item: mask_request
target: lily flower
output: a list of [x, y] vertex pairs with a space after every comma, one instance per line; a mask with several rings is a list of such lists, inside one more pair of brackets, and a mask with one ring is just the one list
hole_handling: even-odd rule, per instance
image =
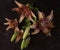
[[[19, 30], [18, 26], [18, 22], [17, 19], [11, 20], [7, 18], [4, 18], [9, 22], [4, 23], [4, 25], [8, 25], [7, 29], [5, 30], [7, 30], [11, 29], [9, 28], [14, 29], [14, 33], [11, 39], [11, 42], [15, 40], [16, 44], [21, 38], [22, 40], [23, 34], [23, 30]], [[16, 41], [15, 39], [16, 37]]]
[[13, 42], [15, 40], [16, 43], [19, 42], [20, 38], [21, 40], [23, 36], [23, 30], [19, 30], [19, 28], [17, 26], [14, 31], [14, 33], [11, 38], [11, 42]]
[[11, 20], [7, 18], [4, 19], [8, 22], [4, 23], [4, 25], [8, 25], [9, 26], [5, 29], [7, 30], [11, 29], [9, 28], [14, 29], [16, 27], [18, 27], [18, 23], [17, 19]]
[[36, 20], [36, 17], [34, 13], [33, 13], [29, 7], [29, 4], [23, 5], [23, 4], [16, 1], [14, 2], [16, 3], [18, 7], [11, 9], [14, 11], [18, 13], [19, 13], [20, 17], [19, 19], [19, 23], [21, 23], [25, 17], [27, 18], [34, 23], [34, 20], [32, 18], [33, 16]]
[[35, 29], [34, 32], [30, 33], [32, 34], [36, 34], [39, 33], [40, 29], [41, 30], [48, 36], [51, 36], [50, 32], [51, 30], [49, 29], [54, 27], [54, 26], [52, 22], [53, 16], [53, 9], [50, 14], [46, 17], [45, 18], [45, 14], [42, 12], [38, 11], [38, 22], [35, 23], [30, 26], [30, 28]]

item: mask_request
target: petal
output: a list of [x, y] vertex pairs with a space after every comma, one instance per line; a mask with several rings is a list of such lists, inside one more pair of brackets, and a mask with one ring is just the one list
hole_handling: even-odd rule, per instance
[[34, 32], [30, 33], [33, 35], [38, 34], [40, 30], [39, 29], [35, 29]]
[[32, 16], [29, 16], [29, 20], [33, 22], [34, 23], [36, 22], [30, 17]]
[[3, 24], [5, 25], [9, 25], [9, 22], [5, 23]]
[[23, 5], [23, 4], [16, 1], [15, 2], [18, 6], [19, 7], [21, 8]]
[[17, 43], [21, 38], [21, 36], [17, 36], [15, 42]]
[[[23, 34], [23, 30], [17, 30], [19, 34], [17, 36], [15, 42], [17, 43], [21, 38], [22, 40]], [[18, 28], [17, 27], [17, 29], [18, 29]]]
[[18, 12], [19, 12], [19, 8], [14, 8], [11, 10]]
[[38, 16], [39, 20], [43, 19], [44, 17], [43, 13], [39, 11], [38, 12]]
[[56, 27], [55, 26], [55, 24], [54, 26], [52, 21], [48, 26], [50, 28]]
[[36, 24], [32, 24], [34, 25], [30, 25], [30, 28], [35, 29], [36, 28]]
[[35, 14], [31, 11], [32, 16], [36, 19], [36, 18]]
[[17, 27], [15, 27], [15, 31], [19, 31], [19, 28]]
[[6, 29], [8, 31], [11, 27], [8, 26]]
[[17, 21], [16, 17], [14, 20]]
[[8, 21], [8, 22], [11, 21], [10, 19], [6, 18], [4, 19]]
[[25, 5], [28, 6], [29, 6], [29, 2], [28, 4]]
[[24, 31], [24, 30], [20, 30], [21, 32], [22, 35]]
[[47, 17], [47, 18], [50, 22], [53, 18], [53, 9], [51, 12]]
[[51, 35], [50, 31], [48, 34], [47, 32], [47, 36], [51, 36]]
[[19, 23], [21, 23], [25, 17], [26, 16], [21, 15], [19, 21]]
[[22, 37], [22, 33], [19, 34], [21, 35], [18, 34], [15, 41], [17, 43]]
[[47, 29], [49, 28], [44, 28], [43, 30], [44, 34], [46, 34], [50, 33], [51, 30]]
[[18, 20], [16, 18], [14, 19], [16, 24], [18, 24]]

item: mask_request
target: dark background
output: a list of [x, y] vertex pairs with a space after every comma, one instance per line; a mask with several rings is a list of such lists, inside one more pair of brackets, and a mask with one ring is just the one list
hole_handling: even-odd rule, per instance
[[[31, 36], [31, 42], [29, 46], [25, 49], [23, 50], [60, 50], [60, 1], [58, 0], [17, 0], [20, 2], [26, 4], [27, 3], [31, 3], [36, 7], [38, 7], [40, 11], [43, 11], [47, 16], [49, 14], [51, 10], [54, 10], [54, 19], [53, 20], [55, 25], [55, 29], [54, 27], [51, 32], [52, 36], [50, 37], [45, 36], [47, 35], [42, 34], [42, 32], [39, 32], [41, 33], [34, 36]], [[17, 6], [14, 2], [14, 0], [0, 0], [0, 50], [20, 50], [20, 42], [16, 43], [15, 42], [11, 43], [10, 40], [11, 37], [13, 33], [13, 30], [5, 31], [7, 30], [5, 30], [7, 26], [4, 26], [3, 23], [7, 21], [3, 18], [7, 18], [5, 17], [12, 19], [17, 18], [18, 14], [12, 11], [11, 9]]]

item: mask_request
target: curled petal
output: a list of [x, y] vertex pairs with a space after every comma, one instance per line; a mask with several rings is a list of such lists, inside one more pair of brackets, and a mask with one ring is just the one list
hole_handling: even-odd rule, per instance
[[15, 2], [18, 6], [19, 7], [21, 8], [23, 5], [23, 4], [16, 1]]
[[47, 17], [47, 18], [50, 22], [53, 18], [53, 9], [51, 12]]
[[30, 33], [33, 35], [38, 34], [40, 30], [39, 29], [35, 29], [34, 32]]
[[19, 23], [21, 23], [25, 17], [26, 16], [21, 15], [19, 21]]

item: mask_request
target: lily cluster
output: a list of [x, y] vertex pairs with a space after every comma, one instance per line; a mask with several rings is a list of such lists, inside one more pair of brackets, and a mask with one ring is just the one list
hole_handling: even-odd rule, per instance
[[[12, 9], [12, 11], [14, 11], [18, 13], [19, 15], [19, 19], [17, 21], [17, 18], [13, 20], [11, 20], [7, 18], [4, 19], [8, 21], [5, 23], [4, 24], [4, 25], [8, 25], [9, 26], [5, 29], [8, 31], [10, 29], [14, 29], [14, 34], [12, 35], [11, 42], [13, 42], [15, 40], [16, 43], [20, 41], [20, 39], [22, 39], [21, 48], [22, 49], [26, 48], [29, 44], [30, 42], [30, 34], [32, 35], [38, 34], [40, 31], [40, 30], [44, 31], [42, 32], [48, 36], [51, 36], [51, 32], [50, 34], [51, 28], [55, 27], [54, 26], [52, 21], [53, 17], [53, 11], [52, 9], [51, 13], [47, 16], [46, 17], [44, 13], [39, 11], [38, 9], [37, 13], [38, 11], [38, 17], [36, 16], [30, 8], [30, 5], [28, 4], [25, 5], [16, 1], [14, 2], [16, 3], [18, 7]], [[20, 23], [23, 22], [24, 18], [27, 18], [24, 20], [27, 20], [27, 26], [23, 29], [19, 29], [18, 24], [22, 24]], [[30, 30], [30, 29], [35, 29], [33, 30], [35, 31], [30, 33]], [[33, 20], [35, 19], [38, 21]], [[39, 19], [37, 19], [37, 18], [38, 18]], [[24, 24], [24, 26], [25, 26], [25, 25]], [[22, 27], [23, 27], [23, 26], [22, 25]], [[33, 19], [33, 18], [34, 18], [34, 19]]]

